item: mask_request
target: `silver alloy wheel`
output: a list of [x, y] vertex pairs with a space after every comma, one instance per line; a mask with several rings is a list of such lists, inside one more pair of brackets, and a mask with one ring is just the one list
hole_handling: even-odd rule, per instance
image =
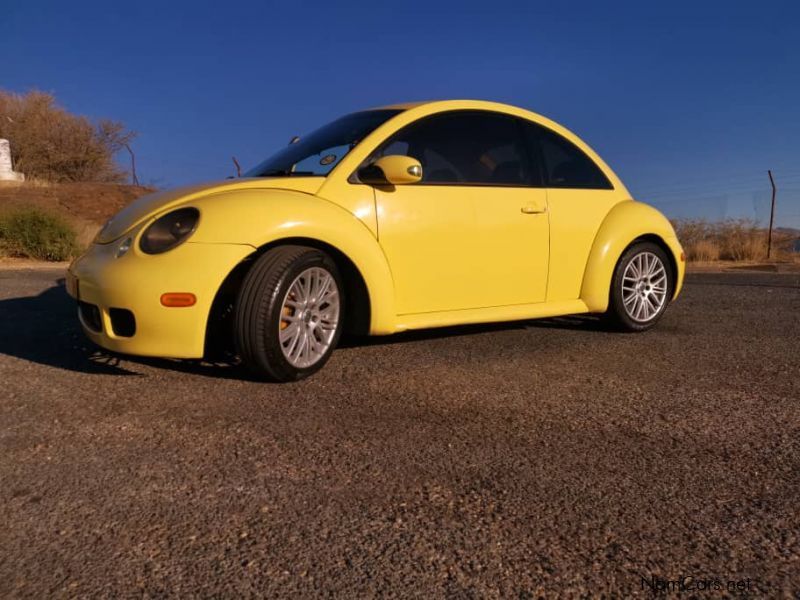
[[309, 368], [323, 357], [331, 345], [339, 323], [340, 311], [340, 300], [338, 287], [336, 281], [328, 271], [319, 267], [312, 267], [301, 272], [290, 285], [282, 305], [278, 331], [281, 348], [284, 356], [291, 365], [297, 368]]
[[647, 322], [657, 316], [666, 302], [667, 288], [667, 271], [662, 261], [656, 254], [649, 252], [642, 252], [633, 256], [625, 268], [622, 283], [622, 297], [625, 310], [630, 318], [638, 322]]

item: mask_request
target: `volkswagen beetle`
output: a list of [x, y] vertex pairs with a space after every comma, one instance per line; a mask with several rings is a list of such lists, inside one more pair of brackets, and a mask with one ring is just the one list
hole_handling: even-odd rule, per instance
[[291, 143], [238, 179], [155, 193], [138, 199], [113, 217], [100, 231], [90, 248], [68, 268], [68, 290], [78, 301], [78, 318], [88, 338], [108, 350], [136, 355], [199, 359], [229, 341], [242, 362], [257, 375], [277, 381], [298, 380], [322, 368], [343, 333], [382, 335], [414, 329], [585, 313], [603, 314], [620, 329], [640, 332], [653, 326], [680, 291], [684, 274], [684, 254], [672, 226], [658, 210], [633, 199], [621, 181], [596, 153], [570, 131], [538, 114], [503, 104], [478, 101], [437, 101], [353, 112]]

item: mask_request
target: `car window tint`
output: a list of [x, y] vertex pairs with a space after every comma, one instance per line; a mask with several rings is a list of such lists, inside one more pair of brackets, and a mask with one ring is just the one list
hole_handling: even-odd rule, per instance
[[424, 169], [421, 183], [475, 185], [531, 185], [531, 180], [528, 157], [522, 144], [520, 128], [513, 118], [489, 112], [458, 111], [426, 118], [403, 129], [374, 154], [373, 158], [395, 154], [410, 156], [418, 160]]
[[408, 143], [404, 141], [400, 140], [395, 140], [385, 147], [381, 155], [383, 156], [394, 155], [398, 155], [407, 156], [408, 150]]
[[562, 136], [544, 127], [529, 123], [525, 124], [526, 138], [532, 149], [531, 153], [535, 156], [540, 156], [543, 163], [547, 186], [553, 188], [610, 189], [614, 189], [608, 179], [596, 164], [581, 150], [571, 142]]
[[431, 148], [423, 148], [415, 156], [423, 166], [423, 182], [436, 183], [463, 183], [465, 180], [458, 167], [449, 161], [437, 151]]

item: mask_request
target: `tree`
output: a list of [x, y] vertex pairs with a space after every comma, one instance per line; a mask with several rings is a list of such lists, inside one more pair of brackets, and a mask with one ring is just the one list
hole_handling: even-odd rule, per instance
[[136, 134], [117, 121], [102, 119], [94, 123], [84, 116], [71, 114], [58, 105], [53, 95], [36, 91], [25, 94], [16, 94], [0, 90], [0, 138], [10, 139], [15, 170], [22, 172], [28, 177], [57, 182], [95, 181], [104, 182], [120, 182], [126, 178], [126, 172], [115, 163], [114, 156], [118, 151], [130, 143]]

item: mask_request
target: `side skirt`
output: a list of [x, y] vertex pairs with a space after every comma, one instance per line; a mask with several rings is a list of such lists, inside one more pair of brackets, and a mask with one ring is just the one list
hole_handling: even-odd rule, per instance
[[588, 313], [588, 307], [581, 299], [574, 300], [471, 309], [401, 315], [396, 316], [396, 331], [431, 328], [467, 324], [498, 322], [522, 320]]

